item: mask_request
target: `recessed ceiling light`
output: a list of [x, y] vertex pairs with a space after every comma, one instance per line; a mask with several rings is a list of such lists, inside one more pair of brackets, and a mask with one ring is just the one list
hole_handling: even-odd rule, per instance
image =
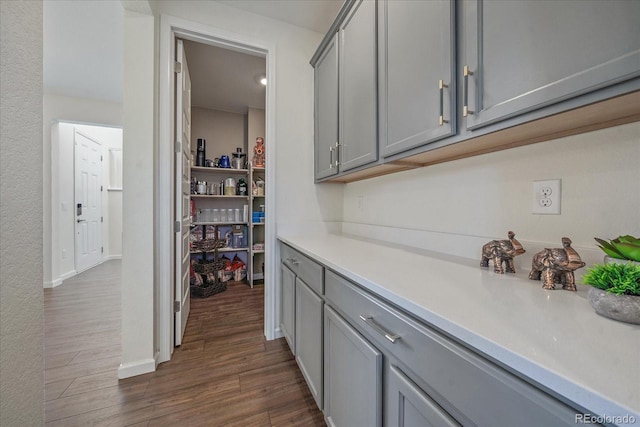
[[267, 81], [266, 77], [261, 77], [259, 81], [262, 85], [266, 86], [267, 85]]

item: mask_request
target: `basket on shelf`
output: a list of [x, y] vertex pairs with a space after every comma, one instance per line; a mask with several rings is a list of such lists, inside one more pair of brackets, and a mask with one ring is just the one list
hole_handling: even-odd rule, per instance
[[227, 290], [227, 284], [224, 282], [217, 281], [215, 282], [206, 282], [202, 285], [191, 285], [190, 288], [191, 295], [202, 298], [206, 298], [210, 296]]
[[209, 252], [226, 247], [227, 243], [226, 239], [204, 239], [200, 240], [191, 242], [192, 247], [192, 251]]
[[224, 269], [226, 265], [225, 261], [218, 259], [219, 260], [200, 262], [193, 264], [194, 270], [196, 272], [202, 274], [214, 273], [215, 272]]

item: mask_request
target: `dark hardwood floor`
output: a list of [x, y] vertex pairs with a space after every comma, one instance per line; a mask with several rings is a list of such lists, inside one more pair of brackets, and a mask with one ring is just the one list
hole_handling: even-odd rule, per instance
[[45, 417], [47, 426], [175, 426], [325, 426], [323, 418], [315, 403], [284, 339], [266, 341], [263, 335], [263, 286], [252, 288], [242, 284], [230, 284], [227, 291], [205, 299], [192, 298], [190, 315], [182, 346], [176, 349], [171, 361], [159, 365], [156, 372], [123, 380], [117, 380], [117, 371], [120, 361], [120, 261], [110, 261], [66, 281], [59, 287], [45, 290]]

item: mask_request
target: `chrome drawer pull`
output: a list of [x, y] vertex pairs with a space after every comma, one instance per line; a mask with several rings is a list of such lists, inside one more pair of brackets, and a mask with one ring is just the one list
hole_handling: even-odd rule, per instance
[[394, 343], [401, 338], [399, 335], [390, 333], [386, 331], [379, 325], [374, 321], [373, 317], [369, 316], [365, 317], [364, 315], [359, 315], [360, 319], [364, 321], [368, 325], [382, 335], [389, 341], [392, 343]]
[[293, 258], [287, 258], [287, 262], [288, 260], [291, 264], [296, 265], [300, 264], [299, 263], [299, 261], [297, 259]]
[[444, 88], [448, 88], [449, 86], [445, 84], [443, 80], [441, 78], [438, 82], [439, 94], [440, 101], [439, 102], [439, 126], [443, 126], [444, 124], [449, 122], [450, 121], [444, 119]]

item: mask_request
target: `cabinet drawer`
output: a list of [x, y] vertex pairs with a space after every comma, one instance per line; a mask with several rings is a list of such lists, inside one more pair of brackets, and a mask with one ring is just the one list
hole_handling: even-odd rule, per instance
[[531, 426], [550, 425], [574, 425], [576, 411], [572, 409], [503, 369], [438, 333], [417, 322], [331, 271], [327, 271], [325, 277], [326, 301], [340, 312], [359, 330], [372, 340], [377, 347], [401, 361], [414, 376], [414, 380], [436, 399], [438, 404], [463, 424], [474, 424], [480, 426], [505, 425]]
[[291, 269], [295, 274], [317, 293], [322, 295], [324, 291], [323, 286], [323, 267], [310, 259], [298, 251], [284, 244], [281, 244], [280, 251], [281, 262]]

